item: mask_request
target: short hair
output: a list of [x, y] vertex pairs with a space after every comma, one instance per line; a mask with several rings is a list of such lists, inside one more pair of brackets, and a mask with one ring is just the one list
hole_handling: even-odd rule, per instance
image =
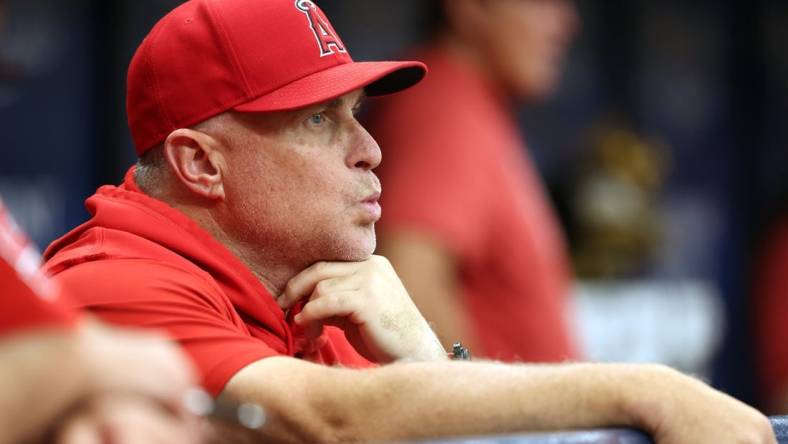
[[[166, 184], [167, 176], [166, 159], [164, 153], [164, 141], [142, 154], [137, 160], [134, 176], [135, 182], [142, 191], [149, 195], [154, 196], [161, 191]], [[214, 133], [224, 129], [224, 117], [231, 114], [226, 112], [210, 118], [193, 126], [191, 129], [196, 131]]]
[[147, 151], [140, 156], [137, 161], [134, 176], [135, 182], [142, 191], [150, 195], [160, 190], [163, 183], [163, 178], [166, 162], [164, 155], [163, 143]]

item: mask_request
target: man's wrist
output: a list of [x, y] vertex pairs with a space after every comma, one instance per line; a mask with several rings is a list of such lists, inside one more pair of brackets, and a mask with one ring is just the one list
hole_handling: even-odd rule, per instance
[[650, 432], [655, 431], [664, 416], [667, 407], [665, 395], [672, 396], [681, 377], [679, 373], [668, 367], [660, 365], [614, 364], [622, 372], [619, 396], [621, 411], [619, 415], [625, 419], [626, 425]]
[[431, 329], [427, 325], [427, 330], [424, 336], [421, 347], [416, 352], [412, 354], [408, 360], [417, 361], [447, 361], [450, 359], [446, 351], [440, 341]]

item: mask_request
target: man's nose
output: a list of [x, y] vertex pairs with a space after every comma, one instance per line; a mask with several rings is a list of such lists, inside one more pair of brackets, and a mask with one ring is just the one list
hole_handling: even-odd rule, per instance
[[380, 163], [382, 159], [382, 154], [380, 148], [375, 140], [363, 126], [356, 121], [354, 124], [354, 133], [350, 142], [350, 151], [347, 158], [347, 165], [351, 168], [357, 168], [365, 170], [371, 170], [377, 167]]

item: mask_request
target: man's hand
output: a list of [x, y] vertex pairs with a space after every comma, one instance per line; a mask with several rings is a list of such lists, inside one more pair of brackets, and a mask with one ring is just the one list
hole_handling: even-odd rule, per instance
[[741, 443], [776, 444], [774, 433], [768, 419], [758, 411], [721, 392], [714, 390], [702, 382], [665, 367], [658, 366], [650, 369], [640, 369], [642, 378], [655, 373], [657, 377], [645, 379], [638, 377], [634, 378], [640, 386], [635, 396], [640, 398], [633, 409], [638, 418], [636, 422], [649, 432], [657, 444], [696, 443]]
[[96, 397], [88, 402], [84, 403], [73, 414], [66, 418], [53, 433], [54, 442], [61, 444], [94, 444], [115, 443], [138, 444], [185, 444], [201, 442], [200, 436], [201, 432], [196, 419], [170, 411], [150, 399], [132, 395], [123, 395], [116, 394]]
[[186, 411], [183, 404], [186, 393], [196, 382], [193, 368], [181, 351], [164, 337], [152, 333], [105, 327], [97, 322], [87, 320], [78, 329], [74, 343], [77, 360], [81, 363], [83, 386], [81, 395], [72, 413], [52, 431], [58, 443], [101, 443], [112, 442], [135, 443], [195, 443], [201, 441], [196, 419]]
[[324, 325], [332, 325], [343, 329], [349, 341], [365, 358], [383, 363], [399, 360], [446, 360], [446, 353], [435, 335], [412, 301], [388, 260], [380, 256], [373, 256], [364, 262], [322, 262], [314, 264], [290, 280], [283, 294], [278, 297], [278, 303], [285, 310], [304, 298], [309, 298], [302, 311], [293, 318], [297, 324], [304, 326], [311, 337], [318, 337]]
[[87, 321], [78, 331], [76, 345], [77, 355], [82, 363], [87, 386], [85, 395], [119, 392], [145, 396], [164, 404], [173, 409], [180, 409], [183, 398], [187, 392], [196, 382], [196, 376], [191, 364], [177, 346], [161, 336], [148, 332], [105, 327], [96, 322]]

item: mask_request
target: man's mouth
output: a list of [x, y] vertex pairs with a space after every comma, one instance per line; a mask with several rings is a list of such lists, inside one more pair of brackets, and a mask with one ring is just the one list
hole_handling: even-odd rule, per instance
[[362, 200], [361, 203], [364, 208], [375, 221], [380, 218], [382, 212], [381, 207], [379, 203], [379, 199], [382, 193], [378, 192], [374, 192]]
[[378, 203], [379, 199], [380, 199], [381, 193], [376, 191], [365, 198], [365, 199], [361, 202], [366, 204], [369, 203]]

